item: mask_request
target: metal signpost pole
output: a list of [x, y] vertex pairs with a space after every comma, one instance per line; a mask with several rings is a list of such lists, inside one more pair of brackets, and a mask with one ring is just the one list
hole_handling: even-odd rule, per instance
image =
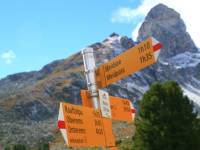
[[[95, 77], [95, 72], [96, 66], [95, 62], [94, 53], [92, 48], [85, 48], [87, 49], [83, 49], [82, 52], [84, 66], [86, 79], [87, 83], [88, 90], [90, 94], [90, 96], [92, 100], [92, 104], [95, 109], [99, 109], [100, 108], [99, 99], [98, 90]], [[101, 148], [99, 148], [99, 150], [103, 149]]]
[[90, 93], [90, 94], [92, 101], [93, 106], [95, 109], [99, 109], [100, 107], [99, 103], [98, 90], [95, 77], [95, 68], [96, 68], [94, 56], [93, 49], [91, 48], [85, 48], [87, 49], [83, 49], [82, 52], [83, 59], [84, 65], [85, 73], [87, 84], [88, 90]]

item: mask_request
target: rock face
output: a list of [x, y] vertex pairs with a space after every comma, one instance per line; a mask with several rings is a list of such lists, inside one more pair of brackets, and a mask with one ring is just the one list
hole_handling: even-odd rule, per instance
[[[50, 141], [54, 139], [57, 132], [56, 127], [56, 123], [60, 101], [64, 101], [77, 104], [81, 104], [80, 89], [86, 89], [82, 57], [80, 52], [79, 52], [66, 59], [55, 61], [43, 67], [40, 71], [36, 71], [11, 75], [1, 80], [0, 81], [0, 145], [19, 143], [23, 143], [34, 146], [42, 140]], [[148, 88], [151, 83], [158, 81], [174, 80], [180, 83], [186, 95], [188, 95], [194, 103], [196, 110], [200, 112], [200, 52], [196, 47], [190, 36], [186, 31], [186, 28], [183, 21], [178, 13], [164, 5], [159, 4], [150, 11], [140, 29], [138, 39], [140, 41], [144, 39], [148, 36], [154, 36], [157, 40], [161, 41], [164, 47], [157, 63], [118, 82], [111, 85], [105, 89], [112, 95], [127, 98], [133, 101], [136, 108], [137, 106], [137, 102]], [[137, 43], [126, 37], [113, 33], [103, 41], [90, 45], [95, 50], [96, 64], [98, 65], [102, 64], [123, 52]]]
[[186, 27], [183, 21], [180, 17], [180, 14], [178, 13], [174, 10], [162, 4], [159, 4], [150, 10], [150, 11], [146, 17], [144, 22], [141, 27], [139, 31], [139, 35], [138, 40], [142, 40], [149, 36], [152, 36], [161, 41], [159, 42], [166, 43], [164, 46], [165, 50], [161, 51], [160, 58], [165, 59], [169, 58], [178, 54], [186, 52], [197, 52], [198, 50], [195, 45], [190, 36], [186, 31]]
[[153, 36], [163, 44], [163, 48], [160, 54], [159, 59], [157, 64], [145, 70], [141, 71], [146, 78], [144, 79], [151, 81], [160, 81], [173, 80], [177, 81], [181, 85], [183, 90], [193, 101], [196, 108], [200, 112], [199, 108], [200, 102], [200, 84], [199, 75], [200, 71], [199, 67], [200, 63], [200, 51], [195, 45], [189, 34], [187, 33], [185, 24], [181, 18], [180, 14], [179, 14], [174, 10], [162, 4], [159, 4], [150, 10], [150, 11], [146, 17], [144, 22], [140, 28], [139, 33], [138, 40], [140, 41], [144, 39], [149, 36]]

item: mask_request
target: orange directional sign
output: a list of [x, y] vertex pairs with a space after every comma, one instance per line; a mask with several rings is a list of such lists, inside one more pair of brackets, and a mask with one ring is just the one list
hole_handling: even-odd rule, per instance
[[117, 97], [110, 96], [110, 101], [111, 109], [112, 119], [114, 120], [125, 121], [129, 122], [133, 121], [132, 114], [131, 104], [130, 100]]
[[103, 88], [125, 77], [146, 67], [155, 63], [156, 61], [157, 53], [160, 48], [161, 48], [161, 44], [157, 42], [155, 46], [153, 41], [157, 41], [156, 40], [152, 38], [148, 38], [148, 39], [129, 49], [120, 55], [114, 58], [108, 62], [99, 66], [99, 67], [96, 71], [96, 78], [99, 88]]
[[[60, 117], [58, 122], [58, 126], [61, 130], [61, 132], [63, 132], [64, 128], [66, 133], [62, 133], [67, 145], [71, 147], [79, 147], [100, 146], [113, 146], [115, 145], [115, 141], [114, 137], [112, 133], [112, 125], [111, 120], [106, 120], [102, 118], [101, 113], [99, 110], [95, 110], [92, 108], [79, 106], [67, 103], [61, 103], [60, 109], [59, 116], [63, 115], [63, 119], [62, 117]], [[60, 115], [60, 113], [64, 114]]]
[[[136, 110], [134, 109], [130, 100], [118, 97], [110, 96], [109, 96], [111, 111], [111, 118], [112, 120], [125, 121], [129, 122], [133, 121], [135, 116], [135, 112]], [[84, 106], [88, 107], [92, 107], [91, 102], [88, 91], [86, 90], [81, 90], [82, 104]]]

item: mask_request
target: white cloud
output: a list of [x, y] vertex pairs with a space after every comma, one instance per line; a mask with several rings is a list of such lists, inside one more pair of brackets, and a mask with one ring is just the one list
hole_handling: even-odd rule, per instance
[[[150, 9], [159, 3], [162, 3], [174, 9], [181, 14], [181, 17], [184, 21], [187, 27], [187, 30], [190, 34], [192, 38], [198, 47], [200, 47], [200, 21], [197, 20], [199, 20], [200, 8], [199, 10], [200, 1], [194, 0], [148, 0], [142, 0], [140, 5], [136, 8], [132, 8], [124, 7], [120, 8], [115, 12], [113, 14], [111, 21], [115, 23], [129, 23], [133, 22], [138, 19], [136, 18], [139, 16], [146, 16]], [[136, 32], [135, 30], [134, 33]]]
[[11, 64], [14, 58], [15, 60], [16, 56], [15, 53], [11, 50], [8, 51], [1, 54], [1, 58], [5, 61], [6, 64]]
[[132, 22], [135, 18], [141, 15], [142, 14], [138, 11], [135, 11], [135, 9], [128, 8], [124, 7], [125, 8], [120, 8], [115, 12], [113, 14], [111, 20], [111, 22], [116, 23], [116, 22], [119, 23], [128, 23]]
[[140, 26], [141, 28], [142, 22], [139, 22], [132, 32], [132, 38], [135, 42], [137, 39], [138, 33]]

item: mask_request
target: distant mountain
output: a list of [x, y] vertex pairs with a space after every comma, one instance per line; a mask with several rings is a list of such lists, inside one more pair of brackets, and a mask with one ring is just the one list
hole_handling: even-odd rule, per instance
[[[58, 60], [53, 62], [43, 67], [40, 71], [36, 71], [16, 74], [8, 76], [0, 81], [0, 145], [11, 144], [19, 142], [34, 146], [42, 140], [50, 141], [54, 139], [57, 132], [56, 127], [56, 123], [58, 112], [59, 101], [64, 101], [77, 104], [81, 104], [80, 89], [86, 89], [82, 57], [80, 52], [79, 52], [66, 59]], [[154, 65], [132, 75], [116, 83], [111, 85], [106, 89], [111, 95], [123, 97], [131, 99], [137, 108], [137, 103], [145, 91], [147, 91], [150, 84], [156, 81], [176, 80], [181, 85], [186, 95], [188, 95], [194, 103], [196, 110], [200, 112], [200, 51], [198, 50], [186, 29], [185, 25], [179, 14], [174, 10], [162, 4], [159, 4], [150, 10], [147, 16], [139, 31], [138, 41], [134, 42], [130, 38], [113, 33], [103, 41], [90, 45], [94, 49], [96, 58], [96, 64], [98, 65], [106, 62], [107, 61], [123, 52], [129, 48], [134, 46], [137, 42], [142, 40], [149, 36], [153, 36], [162, 43], [164, 47], [161, 52], [158, 62]]]

